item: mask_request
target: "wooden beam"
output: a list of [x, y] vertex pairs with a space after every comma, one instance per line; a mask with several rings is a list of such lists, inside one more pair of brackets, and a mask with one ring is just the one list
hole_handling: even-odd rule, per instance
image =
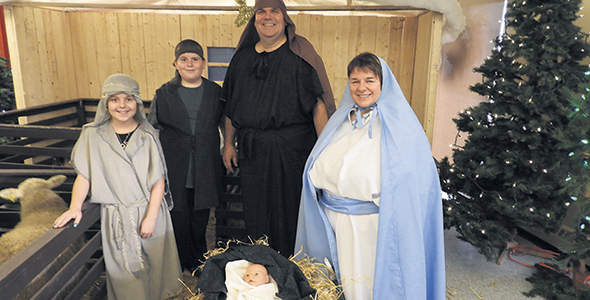
[[44, 156], [63, 157], [70, 158], [72, 149], [70, 148], [45, 147], [28, 147], [12, 146], [0, 145], [0, 154], [14, 154], [36, 156]]
[[0, 169], [0, 178], [7, 177], [28, 177], [32, 176], [45, 177], [50, 177], [56, 175], [76, 176], [77, 174], [74, 169]]
[[[58, 125], [65, 123], [74, 123], [71, 125], [80, 125], [78, 118], [80, 115], [76, 112], [74, 112], [70, 114], [61, 115], [59, 116], [46, 119], [28, 123], [28, 125], [34, 125], [47, 126]], [[80, 124], [83, 125], [84, 123]]]
[[70, 245], [91, 226], [99, 220], [100, 214], [100, 205], [93, 204], [89, 206], [87, 202], [84, 207], [84, 217], [75, 229], [71, 225], [58, 229], [51, 229], [27, 247], [21, 251], [12, 258], [0, 266], [0, 295], [7, 299], [11, 299], [19, 293], [21, 288], [25, 286], [47, 266], [39, 261], [47, 262], [52, 261], [66, 248]]
[[61, 101], [58, 103], [52, 103], [33, 106], [16, 110], [12, 110], [4, 112], [0, 114], [0, 120], [10, 117], [15, 117], [28, 116], [40, 114], [75, 107], [77, 107], [80, 101], [89, 101], [93, 99], [74, 99], [72, 100]]
[[99, 291], [91, 298], [88, 300], [101, 300], [106, 298], [106, 281], [97, 282], [97, 278], [104, 272], [105, 268], [104, 260], [104, 256], [101, 256], [93, 265], [85, 276], [78, 283], [64, 300], [75, 300], [82, 299], [84, 295], [89, 291], [89, 287], [96, 284], [96, 289]]
[[[31, 300], [38, 299], [51, 299], [53, 296], [58, 294], [68, 283], [70, 279], [74, 278], [79, 271], [82, 270], [86, 263], [96, 252], [102, 245], [101, 242], [101, 232], [98, 232], [58, 271], [35, 295]], [[92, 285], [88, 285], [87, 289]]]
[[0, 162], [0, 170], [13, 169], [8, 173], [13, 172], [14, 172], [14, 169], [24, 169], [28, 170], [32, 169], [37, 170], [41, 169], [44, 170], [58, 170], [67, 171], [69, 174], [72, 169], [71, 167], [59, 166], [52, 165], [32, 164], [13, 163], [9, 162]]
[[[212, 5], [165, 5], [159, 4], [155, 5], [143, 4], [134, 4], [122, 3], [116, 4], [110, 3], [106, 4], [98, 3], [82, 3], [34, 1], [6, 1], [2, 5], [10, 5], [44, 7], [68, 9], [74, 8], [112, 10], [143, 10], [147, 9], [154, 10], [185, 10], [208, 11], [239, 11], [239, 5], [226, 6]], [[287, 6], [288, 12], [295, 11], [377, 11], [381, 10], [404, 11], [411, 11], [415, 12], [424, 11], [425, 9], [407, 6], [383, 5], [353, 5], [350, 3], [346, 5], [327, 5], [317, 6], [311, 5]]]
[[0, 132], [2, 132], [2, 136], [21, 137], [40, 138], [45, 139], [49, 138], [56, 139], [77, 140], [81, 132], [82, 128], [63, 127], [49, 126], [27, 125], [22, 125], [0, 124]]

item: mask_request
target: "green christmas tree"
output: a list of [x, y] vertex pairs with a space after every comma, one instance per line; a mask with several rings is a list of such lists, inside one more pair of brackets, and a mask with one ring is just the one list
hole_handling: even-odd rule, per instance
[[[439, 162], [442, 187], [449, 197], [444, 200], [446, 228], [455, 227], [462, 239], [477, 247], [490, 259], [497, 257], [497, 249], [515, 237], [518, 228], [539, 228], [552, 232], [559, 227], [570, 205], [575, 201], [583, 201], [589, 177], [583, 175], [583, 159], [576, 155], [579, 144], [565, 143], [583, 135], [582, 130], [571, 136], [574, 114], [571, 100], [587, 93], [586, 87], [590, 87], [588, 67], [580, 63], [590, 55], [590, 46], [586, 41], [587, 35], [574, 25], [581, 0], [516, 0], [510, 2], [506, 16], [506, 33], [497, 38], [491, 54], [480, 67], [474, 69], [483, 76], [482, 82], [471, 86], [471, 90], [487, 98], [487, 100], [460, 113], [458, 118], [454, 119], [459, 131], [469, 134], [463, 146], [453, 150], [452, 161], [446, 157]], [[584, 247], [577, 249], [569, 249], [571, 253], [585, 253]]]
[[[8, 59], [0, 56], [0, 114], [6, 111], [11, 110], [16, 108], [15, 97], [13, 91], [13, 81], [12, 74]], [[13, 140], [13, 138], [0, 136], [0, 143], [5, 143]], [[2, 122], [5, 123], [14, 124], [18, 121], [15, 119], [17, 118]]]
[[[574, 203], [579, 207], [578, 223], [579, 225], [576, 232], [570, 233], [565, 238], [573, 241], [572, 245], [560, 250], [568, 254], [573, 258], [580, 259], [586, 258], [590, 256], [590, 144], [590, 80], [580, 83], [579, 90], [583, 93], [580, 95], [574, 95], [571, 100], [570, 112], [568, 116], [569, 122], [567, 126], [554, 131], [553, 135], [557, 140], [561, 142], [561, 153], [567, 154], [567, 158], [563, 157], [561, 160], [562, 166], [567, 172], [567, 176], [563, 185], [563, 192], [569, 195], [571, 201], [566, 202], [566, 205]], [[590, 69], [585, 73], [586, 77], [590, 77]]]

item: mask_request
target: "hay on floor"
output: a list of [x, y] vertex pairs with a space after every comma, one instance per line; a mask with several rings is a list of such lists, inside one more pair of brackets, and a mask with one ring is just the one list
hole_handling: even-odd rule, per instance
[[[342, 294], [341, 288], [334, 283], [335, 282], [329, 278], [334, 278], [336, 277], [332, 269], [324, 264], [319, 262], [314, 258], [310, 258], [305, 255], [301, 258], [295, 259], [293, 256], [288, 259], [296, 264], [300, 268], [310, 284], [310, 286], [316, 290], [316, 295], [312, 298], [315, 300], [334, 300], [339, 299]], [[227, 251], [232, 243], [240, 245], [261, 245], [270, 246], [266, 238], [262, 238], [255, 241], [250, 240], [250, 243], [243, 242], [235, 239], [230, 240], [222, 246], [215, 249], [211, 250], [204, 254], [205, 259], [221, 254]], [[193, 292], [189, 287], [185, 285], [192, 295], [188, 300], [199, 300], [203, 298], [203, 294]], [[202, 264], [199, 268], [204, 268]]]

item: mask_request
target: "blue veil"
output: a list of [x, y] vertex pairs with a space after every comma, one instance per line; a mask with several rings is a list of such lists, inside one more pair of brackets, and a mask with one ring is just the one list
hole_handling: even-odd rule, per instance
[[[377, 249], [373, 293], [373, 299], [441, 300], [445, 299], [445, 276], [442, 201], [439, 178], [428, 140], [422, 127], [404, 96], [393, 74], [385, 61], [379, 57], [383, 72], [382, 91], [375, 110], [382, 123], [381, 144], [381, 193]], [[321, 262], [327, 257], [339, 275], [339, 265], [336, 252], [335, 236], [329, 223], [317, 200], [316, 191], [309, 176], [309, 171], [317, 158], [330, 141], [340, 124], [348, 119], [348, 114], [354, 105], [348, 84], [338, 109], [328, 121], [306, 163], [303, 179], [303, 188], [298, 223], [295, 253], [317, 258]]]

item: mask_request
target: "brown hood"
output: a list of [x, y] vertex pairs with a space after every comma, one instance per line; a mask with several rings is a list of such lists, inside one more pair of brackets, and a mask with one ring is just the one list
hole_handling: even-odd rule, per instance
[[[254, 7], [254, 12], [260, 8], [273, 7], [281, 9], [285, 18], [286, 28], [286, 33], [288, 40], [290, 49], [298, 56], [302, 58], [312, 66], [316, 71], [320, 79], [323, 90], [322, 98], [326, 106], [329, 117], [336, 110], [333, 93], [329, 81], [323, 61], [316, 51], [311, 43], [305, 38], [295, 33], [296, 26], [287, 13], [285, 3], [281, 0], [257, 0]], [[255, 17], [255, 13], [247, 24], [238, 43], [236, 50], [237, 51], [245, 47], [254, 46], [260, 39], [254, 25]]]

